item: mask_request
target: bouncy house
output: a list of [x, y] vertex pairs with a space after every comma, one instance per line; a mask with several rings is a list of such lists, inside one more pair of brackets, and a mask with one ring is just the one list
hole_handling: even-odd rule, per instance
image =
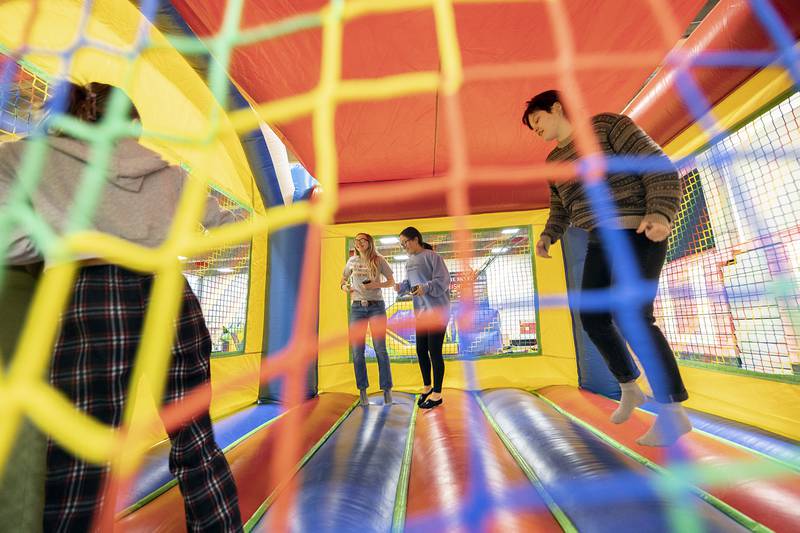
[[[225, 0], [9, 0], [0, 4], [0, 150], [25, 145], [15, 166], [1, 158], [0, 219], [1, 249], [13, 249], [12, 234], [22, 231], [45, 268], [20, 289], [13, 281], [32, 268], [4, 259], [1, 277], [0, 462], [6, 485], [24, 455], [40, 454], [36, 478], [49, 503], [54, 489], [44, 463], [47, 440], [81, 461], [108, 469], [89, 523], [101, 531], [185, 531], [192, 512], [173, 470], [176, 453], [167, 435], [210, 409], [215, 439], [231, 471], [244, 531], [799, 531], [800, 516], [800, 4], [793, 0], [506, 1], [494, 0]], [[649, 368], [639, 381], [649, 398], [621, 425], [611, 421], [620, 400], [620, 385], [582, 323], [587, 307], [623, 317], [642, 302], [649, 285], [633, 267], [603, 292], [581, 290], [591, 234], [571, 226], [543, 258], [535, 250], [551, 214], [553, 188], [572, 179], [584, 186], [593, 209], [615, 209], [602, 177], [611, 172], [646, 174], [664, 161], [612, 156], [592, 148], [590, 119], [600, 113], [626, 114], [662, 148], [680, 177], [680, 198], [657, 288], [654, 316], [673, 352], [688, 395], [683, 405], [693, 428], [668, 447], [637, 443], [664, 408], [650, 396], [665, 377]], [[47, 378], [75, 281], [87, 259], [154, 275], [133, 366], [124, 382], [125, 409], [121, 419], [110, 425], [76, 404]], [[341, 289], [343, 268], [358, 248], [357, 235], [370, 234], [398, 282], [410, 277], [410, 257], [400, 231], [416, 226], [451, 274], [442, 353], [445, 369], [441, 406], [422, 409], [414, 298], [385, 286], [386, 347], [393, 380], [393, 402], [386, 406], [379, 390], [378, 343], [366, 336], [369, 405], [359, 403], [349, 332], [354, 301]], [[114, 145], [132, 137], [187, 175], [165, 241], [151, 249], [95, 229]], [[33, 206], [47, 154], [48, 127], [88, 143], [87, 167], [63, 228], [49, 225]], [[184, 284], [198, 298], [210, 339], [210, 383], [197, 386], [180, 401], [163, 403], [175, 363], [173, 342]], [[553, 147], [520, 121], [527, 99], [547, 89], [558, 89], [575, 130], [576, 160], [546, 161]], [[63, 82], [109, 84], [125, 92], [141, 119], [131, 123], [119, 98], [96, 123], [79, 122], [58, 106]], [[226, 224], [197, 230], [209, 197], [226, 213]], [[44, 508], [2, 488], [2, 509], [17, 507], [14, 516]], [[601, 244], [627, 262], [632, 248], [601, 234]], [[638, 365], [647, 366], [650, 348], [632, 344]], [[624, 326], [632, 339], [646, 326], [635, 322]]]

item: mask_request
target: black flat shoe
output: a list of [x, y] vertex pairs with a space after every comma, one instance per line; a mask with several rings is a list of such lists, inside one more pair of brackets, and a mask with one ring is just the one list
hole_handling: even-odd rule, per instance
[[419, 407], [422, 409], [431, 409], [440, 405], [443, 403], [443, 399], [436, 400], [426, 399]]
[[428, 392], [421, 394], [419, 398], [418, 397], [417, 405], [421, 407], [423, 403], [427, 400], [428, 396], [433, 392], [432, 390]]

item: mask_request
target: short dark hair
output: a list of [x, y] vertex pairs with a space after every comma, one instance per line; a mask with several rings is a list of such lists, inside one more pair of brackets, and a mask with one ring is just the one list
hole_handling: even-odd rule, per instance
[[529, 129], [533, 129], [529, 120], [529, 115], [534, 112], [541, 110], [550, 113], [554, 104], [556, 103], [560, 103], [566, 117], [566, 110], [557, 90], [548, 90], [538, 94], [526, 102], [526, 108], [522, 117], [522, 121]]

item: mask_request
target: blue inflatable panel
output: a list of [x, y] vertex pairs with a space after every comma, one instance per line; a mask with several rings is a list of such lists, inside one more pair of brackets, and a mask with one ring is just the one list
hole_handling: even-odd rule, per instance
[[580, 532], [674, 532], [670, 511], [691, 509], [704, 531], [747, 531], [737, 523], [694, 495], [685, 493], [676, 501], [659, 495], [657, 474], [605, 442], [585, 428], [564, 417], [543, 400], [521, 390], [505, 389], [486, 392], [481, 395], [490, 413], [499, 426], [539, 478], [544, 488]]
[[[706, 413], [689, 410], [689, 418], [695, 428], [755, 451], [795, 466], [795, 468], [800, 469], [800, 443], [755, 427]], [[642, 408], [650, 412], [654, 412], [652, 402], [648, 402]]]
[[[414, 396], [395, 392], [393, 406], [383, 406], [382, 398], [372, 397], [368, 408], [356, 407], [344, 422], [311, 458], [299, 474], [299, 486], [289, 513], [288, 530], [293, 532], [330, 531], [387, 532], [391, 530], [396, 495], [413, 407]], [[280, 494], [253, 531], [275, 531], [274, 510], [281, 500]]]
[[293, 197], [293, 201], [300, 201], [308, 198], [308, 192], [320, 184], [301, 164], [293, 164], [290, 169], [292, 179], [295, 187], [295, 191]]
[[[578, 309], [571, 308], [570, 312], [572, 318], [580, 387], [615, 399], [620, 399], [620, 390], [618, 382], [611, 373], [605, 361], [594, 344], [583, 329]], [[570, 226], [561, 240], [564, 257], [567, 287], [571, 297], [578, 295], [581, 288], [588, 238], [588, 232]]]
[[[268, 318], [264, 324], [264, 337], [266, 345], [261, 365], [269, 365], [269, 357], [287, 346], [295, 329], [295, 323], [299, 292], [302, 281], [302, 269], [308, 230], [307, 223], [283, 228], [272, 233], [269, 238], [268, 267]], [[279, 378], [262, 383], [259, 388], [259, 402], [281, 402], [283, 394], [283, 379]], [[307, 380], [306, 397], [310, 398], [316, 395], [316, 363], [309, 366], [309, 376]]]
[[[155, 492], [174, 479], [168, 467], [170, 444], [168, 440], [161, 443], [150, 451], [145, 458], [130, 492], [119, 497], [117, 511], [122, 510], [138, 502]], [[283, 408], [276, 404], [263, 404], [248, 407], [222, 419], [214, 423], [215, 439], [220, 448], [224, 450], [233, 444], [239, 439], [260, 427], [281, 414]]]

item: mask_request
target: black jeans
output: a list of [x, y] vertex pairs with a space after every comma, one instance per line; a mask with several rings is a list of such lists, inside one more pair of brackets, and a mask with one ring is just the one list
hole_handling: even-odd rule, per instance
[[[655, 323], [653, 305], [657, 290], [657, 283], [667, 254], [667, 241], [653, 242], [643, 234], [638, 234], [633, 230], [617, 230], [619, 234], [630, 242], [641, 275], [645, 280], [654, 282], [652, 289], [645, 293], [638, 309], [632, 309], [634, 315], [622, 320], [618, 314], [614, 316], [608, 311], [585, 310], [580, 313], [583, 327], [604, 358], [611, 372], [621, 384], [631, 381], [641, 375], [626, 344], [627, 340], [641, 361], [656, 400], [665, 403], [686, 401], [688, 395], [683, 383], [675, 357], [663, 333]], [[620, 275], [614, 256], [608, 257], [601, 242], [599, 230], [590, 231], [583, 275], [582, 291], [611, 288], [612, 280]]]
[[431, 368], [433, 371], [433, 391], [437, 393], [441, 393], [445, 367], [442, 353], [443, 343], [446, 331], [446, 325], [440, 329], [429, 328], [425, 331], [421, 331], [418, 325], [416, 331], [416, 347], [418, 359], [424, 385], [431, 386]]

